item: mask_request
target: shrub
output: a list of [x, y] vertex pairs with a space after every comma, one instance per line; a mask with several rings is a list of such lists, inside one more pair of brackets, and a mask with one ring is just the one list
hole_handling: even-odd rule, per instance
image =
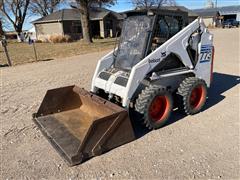
[[73, 38], [72, 40], [71, 36], [67, 35], [63, 36], [64, 35], [53, 34], [55, 35], [40, 35], [38, 36], [38, 40], [35, 42], [42, 43], [48, 43], [46, 42], [50, 43], [48, 42], [55, 43], [64, 43], [73, 42]]
[[49, 37], [49, 41], [53, 43], [59, 43], [72, 42], [72, 38], [68, 35], [63, 36], [61, 35], [52, 35]]
[[34, 42], [36, 43], [42, 43], [42, 40], [39, 40], [39, 39]]
[[70, 37], [72, 36], [66, 35], [63, 37], [65, 38], [65, 42], [73, 42], [73, 39]]
[[49, 42], [48, 38], [49, 40], [49, 36], [47, 35], [39, 35], [38, 37], [38, 41], [42, 41], [40, 42], [45, 43]]

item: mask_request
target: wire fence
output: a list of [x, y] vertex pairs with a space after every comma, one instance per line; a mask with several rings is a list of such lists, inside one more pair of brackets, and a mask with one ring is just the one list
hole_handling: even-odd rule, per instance
[[[9, 41], [6, 47], [10, 59], [12, 64], [15, 65], [34, 62], [39, 61], [47, 61], [55, 59], [69, 57], [77, 55], [95, 52], [101, 52], [99, 51], [109, 50], [113, 49], [116, 42], [116, 38], [108, 38], [104, 39], [94, 40], [94, 43], [89, 44], [82, 42], [84, 41], [79, 41], [68, 43], [31, 43], [31, 44], [24, 42], [25, 43], [21, 43], [14, 41]], [[9, 65], [9, 63], [7, 59], [6, 52], [3, 46], [0, 46], [0, 66], [4, 66]]]

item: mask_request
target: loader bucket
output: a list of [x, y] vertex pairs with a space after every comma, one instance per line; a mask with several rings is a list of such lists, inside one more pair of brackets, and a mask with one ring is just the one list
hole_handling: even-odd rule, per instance
[[121, 107], [87, 91], [76, 86], [65, 87], [47, 91], [42, 103], [37, 113], [33, 115], [33, 119], [43, 133], [53, 146], [68, 163], [72, 166], [80, 163], [91, 157], [99, 155], [116, 147], [129, 142], [135, 139], [134, 132], [128, 114], [128, 112]]

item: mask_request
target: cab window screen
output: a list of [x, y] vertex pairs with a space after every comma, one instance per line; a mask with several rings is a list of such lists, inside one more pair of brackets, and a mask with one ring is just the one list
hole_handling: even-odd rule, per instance
[[120, 69], [127, 70], [131, 70], [131, 68], [139, 62], [140, 62], [143, 57], [145, 50], [146, 44], [151, 26], [151, 17], [146, 16], [142, 15], [144, 16], [134, 16], [130, 17], [124, 21], [122, 33], [115, 60], [115, 67]]

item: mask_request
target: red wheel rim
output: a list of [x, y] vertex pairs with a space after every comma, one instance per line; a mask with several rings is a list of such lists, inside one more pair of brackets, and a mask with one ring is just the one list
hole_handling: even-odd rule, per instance
[[204, 87], [201, 85], [200, 85], [196, 87], [192, 90], [190, 97], [190, 104], [193, 109], [197, 109], [201, 106], [205, 99], [205, 95], [206, 93]]
[[167, 116], [169, 109], [170, 105], [169, 100], [167, 96], [158, 96], [156, 97], [155, 97], [151, 104], [149, 108], [149, 114], [152, 120], [156, 121], [154, 122], [159, 122], [163, 120]]

